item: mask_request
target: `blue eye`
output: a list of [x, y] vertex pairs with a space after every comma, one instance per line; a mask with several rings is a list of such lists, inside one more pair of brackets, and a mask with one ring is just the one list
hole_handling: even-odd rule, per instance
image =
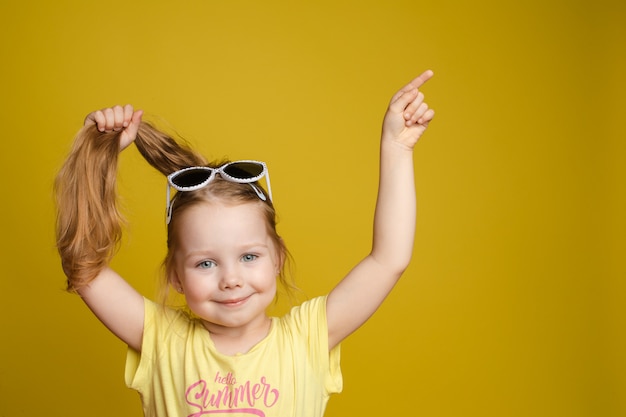
[[198, 268], [205, 269], [214, 268], [212, 267], [216, 266], [215, 262], [208, 260], [207, 260], [200, 262], [197, 266]]
[[253, 261], [258, 258], [258, 256], [253, 254], [247, 254], [243, 256], [242, 259], [245, 262], [249, 262]]

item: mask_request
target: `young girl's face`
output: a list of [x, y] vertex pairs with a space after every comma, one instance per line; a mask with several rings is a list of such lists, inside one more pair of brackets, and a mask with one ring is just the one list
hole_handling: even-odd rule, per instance
[[276, 292], [276, 280], [280, 267], [280, 258], [268, 232], [262, 209], [255, 203], [229, 205], [219, 202], [199, 203], [182, 212], [177, 222], [176, 241], [174, 256], [175, 268], [170, 279], [175, 288], [183, 292], [190, 310], [205, 321], [205, 325], [209, 330], [222, 331], [227, 329], [240, 330], [267, 325], [266, 309], [274, 299]]

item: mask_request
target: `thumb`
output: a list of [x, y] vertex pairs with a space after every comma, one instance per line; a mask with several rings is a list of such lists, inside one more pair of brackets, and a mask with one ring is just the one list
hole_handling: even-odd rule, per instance
[[138, 110], [133, 113], [129, 125], [125, 128], [125, 132], [134, 140], [137, 134], [139, 127], [141, 123], [143, 112], [143, 110]]
[[133, 113], [130, 122], [127, 127], [125, 127], [120, 138], [120, 150], [122, 150], [129, 146], [136, 138], [141, 122], [143, 112], [142, 110], [138, 110]]

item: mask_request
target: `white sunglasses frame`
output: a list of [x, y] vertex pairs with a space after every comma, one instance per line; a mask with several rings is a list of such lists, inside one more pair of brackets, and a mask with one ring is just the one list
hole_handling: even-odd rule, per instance
[[[221, 178], [230, 182], [239, 183], [246, 183], [250, 185], [261, 200], [266, 202], [266, 197], [260, 189], [256, 186], [252, 184], [265, 176], [267, 188], [267, 192], [271, 201], [273, 201], [269, 173], [269, 171], [265, 162], [253, 160], [237, 160], [225, 164], [217, 168], [202, 166], [187, 167], [172, 173], [167, 176], [166, 193], [166, 224], [170, 224], [172, 213], [172, 208], [176, 195], [170, 200], [170, 186], [178, 191], [194, 191], [205, 187], [214, 179], [216, 174], [219, 174]], [[224, 171], [228, 166], [234, 165], [241, 163], [257, 164], [263, 167], [260, 174], [256, 176], [244, 179], [231, 176]], [[173, 182], [173, 178], [182, 173], [190, 170], [209, 171], [210, 173], [207, 179], [198, 184], [188, 187], [184, 187], [177, 185]]]

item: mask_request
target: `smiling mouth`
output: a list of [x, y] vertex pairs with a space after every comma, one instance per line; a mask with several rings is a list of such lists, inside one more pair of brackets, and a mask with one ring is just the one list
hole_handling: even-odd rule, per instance
[[234, 307], [239, 306], [245, 303], [250, 297], [251, 296], [246, 296], [248, 297], [244, 297], [235, 299], [220, 301], [219, 300], [219, 304], [230, 307]]

